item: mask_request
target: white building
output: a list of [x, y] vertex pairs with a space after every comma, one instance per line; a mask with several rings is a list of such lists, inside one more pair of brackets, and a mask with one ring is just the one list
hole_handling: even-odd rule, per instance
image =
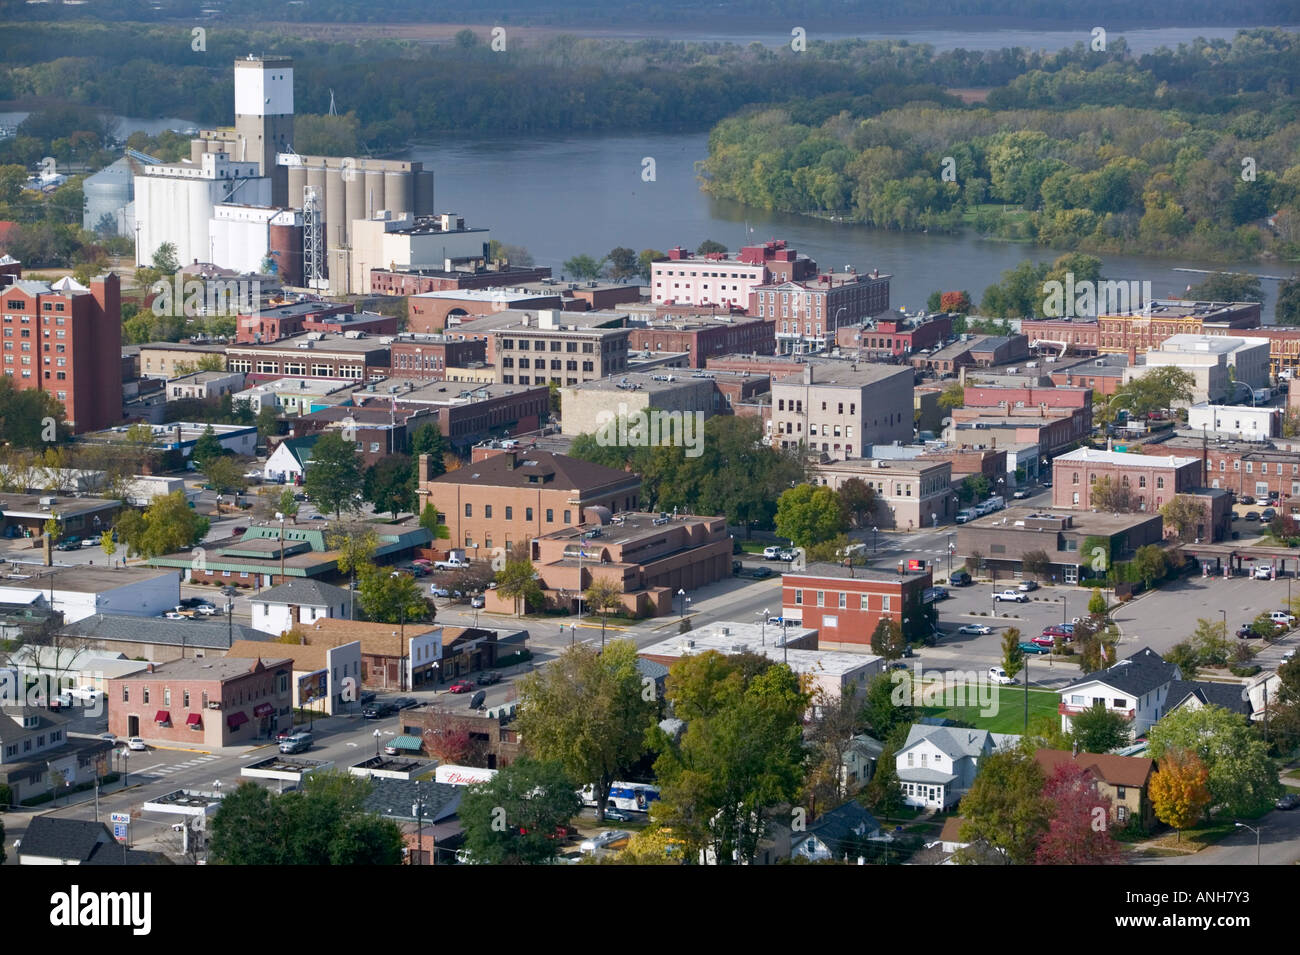
[[[361, 666], [361, 641], [355, 640], [335, 646], [288, 644], [273, 644], [275, 656], [293, 659], [293, 707], [311, 710], [321, 716], [345, 713], [357, 707], [362, 683]], [[225, 655], [229, 658], [262, 659], [269, 655], [268, 644], [258, 640], [237, 640]]]
[[1207, 403], [1198, 403], [1190, 407], [1188, 425], [1191, 430], [1199, 432], [1203, 429], [1212, 435], [1245, 440], [1262, 441], [1277, 435], [1279, 428], [1280, 410], [1276, 408], [1233, 405], [1215, 405]]
[[235, 392], [242, 388], [244, 383], [244, 374], [239, 372], [213, 371], [203, 371], [187, 374], [168, 381], [166, 387], [168, 400], [195, 399], [204, 400]]
[[1267, 341], [1189, 334], [1170, 335], [1158, 348], [1149, 350], [1142, 358], [1144, 363], [1124, 369], [1124, 385], [1159, 367], [1178, 367], [1190, 372], [1194, 379], [1192, 404], [1224, 401], [1232, 397], [1239, 383], [1255, 389], [1269, 385], [1269, 347]]
[[352, 249], [350, 259], [350, 282], [345, 287], [331, 272], [332, 294], [370, 293], [370, 268], [404, 269], [449, 269], [448, 260], [468, 258], [487, 258], [491, 236], [490, 229], [465, 227], [464, 218], [451, 213], [417, 218], [409, 213], [398, 216], [384, 211], [372, 218], [352, 219]]
[[896, 755], [896, 769], [905, 804], [913, 807], [943, 809], [953, 805], [970, 789], [982, 760], [997, 750], [1013, 747], [1020, 737], [974, 729], [918, 724], [912, 726], [905, 744]]
[[347, 389], [356, 387], [357, 381], [350, 379], [284, 377], [259, 384], [234, 394], [233, 402], [246, 401], [256, 415], [265, 407], [273, 408], [278, 415], [287, 416], [306, 414], [325, 406], [342, 402], [321, 400], [326, 396]]
[[[137, 239], [136, 266], [148, 265], [162, 243], [171, 242], [176, 246], [176, 258], [182, 266], [198, 261], [214, 262], [215, 252], [211, 228], [217, 206], [227, 202], [265, 206], [271, 203], [271, 179], [260, 175], [259, 162], [235, 162], [227, 153], [204, 153], [197, 164], [186, 159], [174, 164], [144, 165], [134, 181]], [[217, 260], [215, 264], [234, 268], [236, 263]], [[260, 260], [254, 271], [260, 271]]]
[[292, 579], [286, 583], [261, 592], [251, 600], [252, 626], [257, 630], [278, 636], [290, 630], [296, 625], [309, 625], [321, 618], [349, 619], [349, 591], [320, 581]]
[[273, 247], [270, 232], [272, 226], [301, 226], [301, 215], [293, 210], [283, 210], [259, 205], [227, 203], [215, 206], [209, 225], [211, 245], [210, 260], [225, 268], [233, 269], [243, 273], [261, 273]]
[[45, 568], [19, 565], [14, 572], [0, 578], [0, 602], [25, 603], [41, 593], [52, 610], [63, 612], [65, 625], [98, 614], [156, 617], [174, 608], [180, 600], [179, 577], [175, 571], [140, 566], [111, 568], [99, 565]]
[[1100, 706], [1110, 711], [1119, 713], [1129, 720], [1131, 731], [1135, 737], [1145, 732], [1167, 713], [1170, 683], [1181, 679], [1181, 672], [1177, 665], [1164, 661], [1156, 652], [1145, 648], [1103, 670], [1090, 674], [1060, 690], [1060, 711], [1063, 732], [1070, 732], [1072, 724], [1071, 717], [1094, 706]]

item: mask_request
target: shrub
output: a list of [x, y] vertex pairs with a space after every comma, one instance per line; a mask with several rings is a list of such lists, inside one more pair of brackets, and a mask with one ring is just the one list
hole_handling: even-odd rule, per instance
[[12, 804], [12, 789], [8, 784], [0, 783], [0, 812], [2, 812]]
[[1261, 672], [1261, 666], [1254, 664], [1250, 665], [1234, 665], [1229, 667], [1229, 671], [1232, 675], [1240, 677], [1251, 677]]

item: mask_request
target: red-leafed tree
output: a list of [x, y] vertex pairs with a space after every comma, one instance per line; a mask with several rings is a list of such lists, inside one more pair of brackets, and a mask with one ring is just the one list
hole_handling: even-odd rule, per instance
[[1095, 777], [1090, 771], [1075, 764], [1067, 763], [1057, 767], [1045, 782], [1043, 794], [1053, 807], [1048, 829], [1040, 841], [1035, 858], [1039, 865], [1090, 865], [1115, 864], [1120, 861], [1120, 849], [1108, 830], [1112, 802], [1098, 790]]
[[487, 748], [484, 734], [468, 720], [446, 711], [437, 711], [429, 716], [422, 737], [426, 750], [444, 763], [477, 766], [483, 761]]
[[970, 312], [972, 306], [969, 294], [965, 291], [951, 291], [942, 293], [940, 300], [940, 311], [947, 313], [958, 313], [965, 314]]

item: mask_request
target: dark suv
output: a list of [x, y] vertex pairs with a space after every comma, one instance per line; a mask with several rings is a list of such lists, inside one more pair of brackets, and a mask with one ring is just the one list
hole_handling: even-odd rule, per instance
[[383, 717], [392, 715], [398, 712], [398, 708], [390, 702], [377, 702], [364, 707], [361, 712], [362, 717], [366, 719], [379, 719]]
[[949, 581], [952, 586], [969, 586], [972, 582], [971, 576], [966, 571], [958, 571], [953, 573]]

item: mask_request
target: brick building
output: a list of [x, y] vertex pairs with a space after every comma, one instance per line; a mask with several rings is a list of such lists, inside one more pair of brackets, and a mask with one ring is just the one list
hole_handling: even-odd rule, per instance
[[845, 480], [856, 478], [868, 484], [876, 493], [877, 507], [871, 518], [873, 525], [882, 528], [908, 529], [950, 522], [955, 519], [957, 504], [952, 488], [951, 464], [947, 460], [917, 457], [910, 459], [853, 459], [817, 464], [810, 467], [810, 480], [838, 491]]
[[276, 652], [275, 645], [267, 645], [266, 656], [257, 659], [204, 657], [148, 665], [144, 672], [108, 680], [105, 696], [109, 719], [109, 731], [119, 738], [139, 736], [157, 744], [221, 747], [246, 744], [272, 737], [279, 727], [292, 726], [292, 660]]
[[1176, 493], [1189, 492], [1201, 485], [1202, 463], [1199, 458], [1179, 457], [1172, 454], [1142, 455], [1082, 448], [1053, 458], [1053, 507], [1087, 509], [1092, 507], [1089, 497], [1090, 487], [1103, 477], [1109, 477], [1114, 483], [1131, 488], [1137, 510], [1155, 512]]
[[427, 334], [441, 332], [450, 325], [454, 327], [477, 318], [512, 309], [562, 309], [563, 303], [558, 293], [514, 291], [498, 288], [453, 290], [428, 292], [410, 296], [408, 300], [408, 331]]
[[[1172, 454], [1194, 457], [1198, 466], [1198, 483], [1205, 487], [1224, 489], [1238, 496], [1247, 495], [1258, 497], [1300, 497], [1300, 451], [1280, 449], [1267, 442], [1226, 440], [1210, 440], [1205, 443], [1199, 435], [1174, 436], [1161, 443], [1144, 445], [1142, 449], [1145, 454], [1161, 457]], [[1203, 459], [1205, 467], [1203, 474], [1199, 469]]]
[[445, 379], [447, 367], [467, 367], [470, 363], [485, 361], [486, 345], [484, 341], [462, 339], [444, 335], [413, 333], [408, 332], [394, 336], [390, 345], [390, 366], [392, 375], [405, 378], [439, 380]]
[[915, 369], [935, 372], [942, 376], [957, 374], [961, 369], [975, 366], [975, 360], [972, 353], [973, 340], [962, 340], [945, 346], [935, 351], [927, 353], [923, 351], [913, 353], [909, 362]]
[[509, 548], [514, 544], [592, 520], [584, 511], [591, 508], [604, 508], [611, 515], [637, 508], [642, 480], [633, 474], [548, 451], [500, 450], [459, 469], [430, 480], [425, 456], [420, 457], [418, 485], [419, 510], [432, 503], [439, 515], [439, 523], [449, 527], [451, 547], [463, 547], [471, 558], [489, 558], [497, 547]]
[[818, 647], [828, 650], [870, 650], [871, 637], [881, 617], [888, 617], [903, 627], [905, 635], [929, 635], [930, 628], [922, 599], [925, 590], [932, 585], [932, 570], [895, 572], [859, 567], [852, 568], [828, 563], [815, 563], [803, 571], [786, 573], [782, 579], [782, 618], [799, 622], [804, 628], [818, 630]]
[[340, 431], [346, 439], [354, 443], [365, 469], [390, 455], [404, 453], [414, 432], [423, 424], [435, 420], [432, 410], [427, 408], [397, 408], [336, 406], [300, 416], [293, 421], [290, 437], [302, 437], [330, 430]]
[[837, 342], [837, 330], [845, 325], [860, 326], [864, 320], [888, 312], [890, 305], [890, 276], [874, 271], [869, 274], [850, 269], [844, 272], [820, 271], [801, 280], [792, 279], [755, 285], [748, 298], [750, 314], [774, 323], [778, 349], [783, 353], [826, 352]]
[[939, 347], [952, 335], [952, 318], [944, 313], [913, 319], [882, 317], [873, 324], [849, 325], [841, 323], [836, 331], [836, 344], [846, 353], [851, 353], [859, 360], [877, 360], [890, 357], [905, 357], [923, 349]]
[[630, 330], [620, 327], [603, 327], [567, 321], [567, 313], [544, 309], [534, 318], [525, 313], [510, 324], [496, 327], [489, 333], [488, 361], [496, 366], [499, 382], [504, 384], [535, 385], [574, 385], [628, 371], [628, 346]]
[[236, 342], [243, 344], [270, 343], [312, 331], [328, 330], [318, 326], [319, 321], [328, 317], [350, 315], [356, 311], [352, 304], [326, 301], [306, 301], [277, 306], [239, 314], [236, 320]]
[[1108, 354], [1049, 366], [1049, 378], [1056, 386], [1088, 388], [1100, 396], [1107, 397], [1114, 395], [1123, 383], [1128, 361], [1128, 355]]
[[1072, 319], [1067, 317], [1022, 321], [1021, 330], [1027, 337], [1028, 347], [1045, 354], [1055, 354], [1059, 359], [1069, 355], [1089, 357], [1098, 354], [1100, 336], [1099, 327], [1097, 320]]
[[0, 368], [17, 390], [40, 389], [65, 406], [67, 425], [76, 433], [102, 429], [120, 420], [122, 407], [121, 370], [121, 312], [120, 279], [113, 273], [94, 278], [88, 288], [67, 277], [52, 284], [17, 279], [0, 291], [3, 304]]
[[550, 414], [550, 397], [548, 388], [489, 383], [485, 384], [467, 382], [388, 379], [384, 384], [375, 386], [375, 390], [359, 390], [353, 393], [354, 406], [361, 408], [377, 408], [386, 413], [394, 404], [399, 409], [426, 411], [434, 415], [444, 438], [455, 448], [464, 449], [495, 433], [524, 433], [538, 430]]
[[666, 258], [651, 264], [651, 300], [657, 304], [734, 306], [747, 309], [751, 301], [751, 293], [757, 286], [778, 282], [801, 281], [816, 275], [816, 263], [807, 256], [799, 254], [783, 240], [773, 240], [763, 244], [745, 247], [734, 257], [721, 252], [696, 256], [680, 246], [669, 250]]
[[705, 368], [708, 358], [735, 353], [773, 354], [775, 347], [774, 323], [742, 314], [724, 313], [716, 317], [706, 313], [686, 313], [672, 306], [659, 306], [657, 311], [665, 313], [646, 317], [643, 324], [629, 324], [629, 349], [654, 353], [665, 352], [683, 352], [689, 355], [689, 366], [695, 368]]
[[1007, 413], [1014, 413], [1022, 409], [1088, 409], [1089, 429], [1091, 424], [1092, 395], [1090, 389], [1083, 387], [1042, 387], [1026, 386], [1018, 387], [992, 386], [968, 383], [964, 389], [964, 408], [999, 409]]
[[956, 408], [951, 411], [952, 424], [945, 433], [945, 439], [954, 444], [1004, 446], [1019, 444], [1037, 444], [1042, 455], [1050, 457], [1066, 447], [1089, 436], [1092, 428], [1091, 407], [1051, 411], [1041, 408], [1012, 409], [1011, 413], [999, 413], [996, 409]]
[[551, 278], [551, 269], [547, 267], [520, 267], [514, 266], [488, 267], [481, 261], [464, 270], [426, 269], [392, 270], [375, 268], [370, 270], [370, 288], [373, 293], [400, 296], [408, 296], [431, 292], [464, 289], [477, 289], [511, 287], [525, 282], [538, 281]]
[[1261, 309], [1260, 303], [1219, 303], [1156, 299], [1139, 311], [1127, 314], [1098, 316], [1098, 349], [1100, 353], [1141, 353], [1160, 346], [1173, 335], [1229, 335], [1236, 330], [1260, 328]]
[[376, 380], [386, 376], [390, 365], [390, 347], [378, 338], [354, 338], [318, 332], [310, 332], [269, 344], [230, 345], [227, 350], [227, 370], [262, 375], [322, 378], [342, 378], [360, 381]]

